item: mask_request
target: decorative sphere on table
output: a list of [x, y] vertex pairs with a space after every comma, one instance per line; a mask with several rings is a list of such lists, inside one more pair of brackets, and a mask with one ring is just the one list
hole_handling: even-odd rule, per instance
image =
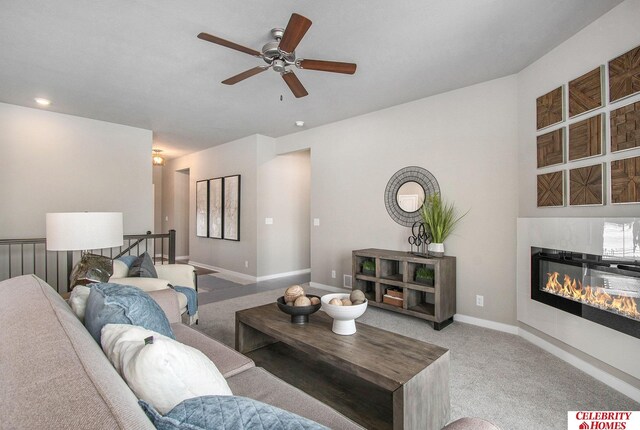
[[[350, 295], [350, 299], [353, 304], [357, 304], [354, 302], [364, 302], [365, 298], [365, 297], [364, 293], [360, 290], [353, 290]], [[356, 303], [359, 304], [361, 303]]]
[[284, 294], [285, 302], [295, 302], [295, 301], [298, 297], [306, 295], [305, 294], [304, 289], [299, 285], [291, 285], [293, 286], [288, 287]]
[[302, 306], [309, 306], [312, 304], [310, 299], [305, 296], [300, 296], [295, 300], [294, 305], [295, 306], [301, 307]]
[[312, 305], [316, 305], [320, 303], [320, 299], [319, 298], [315, 296], [310, 298], [311, 304]]
[[354, 305], [359, 305], [365, 302], [363, 301], [365, 300], [357, 300], [355, 301], [354, 302], [353, 300], [352, 305], [356, 306]]
[[329, 302], [330, 305], [342, 306], [342, 300], [338, 299], [331, 299]]

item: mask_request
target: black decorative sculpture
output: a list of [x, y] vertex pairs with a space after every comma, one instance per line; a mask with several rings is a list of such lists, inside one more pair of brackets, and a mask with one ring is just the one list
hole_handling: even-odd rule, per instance
[[[431, 242], [431, 238], [428, 229], [422, 221], [416, 221], [413, 225], [411, 231], [412, 235], [407, 239], [411, 247], [410, 252], [414, 254], [424, 256], [428, 255], [427, 248], [428, 244]], [[414, 246], [416, 247], [416, 251], [414, 253]]]

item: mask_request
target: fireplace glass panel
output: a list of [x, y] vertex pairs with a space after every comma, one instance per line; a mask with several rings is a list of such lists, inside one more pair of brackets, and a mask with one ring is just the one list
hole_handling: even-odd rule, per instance
[[531, 298], [559, 309], [640, 338], [640, 261], [633, 259], [624, 259], [612, 257], [611, 255], [603, 256], [532, 247], [531, 252]]

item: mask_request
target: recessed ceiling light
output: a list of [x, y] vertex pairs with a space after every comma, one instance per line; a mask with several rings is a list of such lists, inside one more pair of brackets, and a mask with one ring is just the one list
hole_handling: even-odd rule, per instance
[[49, 106], [51, 103], [51, 101], [47, 99], [41, 98], [36, 98], [34, 99], [36, 103], [42, 106]]
[[303, 127], [305, 123], [304, 122], [304, 121], [297, 120], [299, 121], [295, 121], [295, 125], [298, 127]]

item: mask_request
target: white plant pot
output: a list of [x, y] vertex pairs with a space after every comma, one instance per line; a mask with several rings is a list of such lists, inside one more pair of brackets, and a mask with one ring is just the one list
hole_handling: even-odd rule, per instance
[[430, 255], [437, 257], [443, 257], [444, 255], [445, 250], [444, 245], [443, 243], [430, 243], [428, 246], [428, 251]]

